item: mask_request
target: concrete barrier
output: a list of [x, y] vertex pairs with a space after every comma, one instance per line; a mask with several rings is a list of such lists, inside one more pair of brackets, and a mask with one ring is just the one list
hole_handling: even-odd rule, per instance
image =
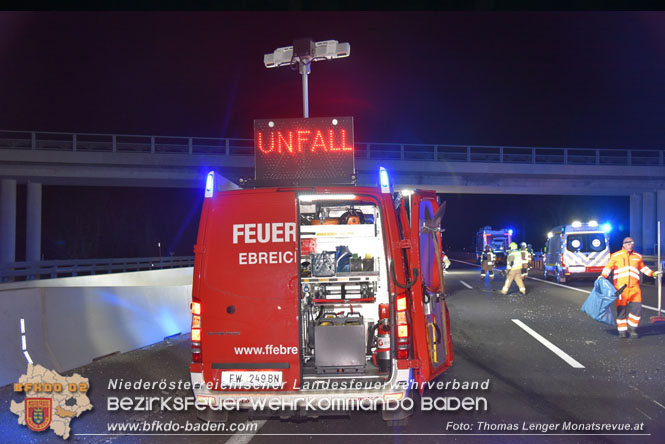
[[33, 361], [46, 367], [61, 372], [90, 363], [93, 359], [113, 353], [129, 351], [161, 341], [168, 336], [189, 331], [191, 319], [190, 311], [192, 267], [186, 268], [65, 278], [4, 284], [0, 284], [0, 341], [4, 356], [0, 363], [0, 386], [14, 382], [25, 372], [27, 362], [22, 350], [20, 319], [24, 319], [27, 349]]

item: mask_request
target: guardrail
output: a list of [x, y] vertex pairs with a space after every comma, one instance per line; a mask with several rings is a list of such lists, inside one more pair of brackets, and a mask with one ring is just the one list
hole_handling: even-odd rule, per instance
[[[535, 147], [468, 145], [380, 143], [356, 142], [355, 147], [355, 159], [380, 160], [501, 163], [518, 164], [660, 166], [665, 166], [665, 150], [591, 148]], [[51, 151], [131, 153], [206, 155], [243, 156], [249, 157], [254, 155], [254, 139], [139, 135], [101, 134], [0, 130], [0, 149], [38, 150]]]
[[193, 266], [194, 262], [194, 256], [171, 256], [165, 257], [124, 258], [98, 259], [58, 260], [18, 262], [13, 262], [0, 265], [0, 282], [6, 282], [10, 280], [27, 280], [87, 275], [93, 275], [101, 273], [114, 273], [136, 271], [140, 271]]

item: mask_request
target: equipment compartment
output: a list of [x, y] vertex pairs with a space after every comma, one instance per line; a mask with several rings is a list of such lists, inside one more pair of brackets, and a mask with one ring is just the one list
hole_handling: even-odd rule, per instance
[[379, 305], [389, 303], [384, 246], [380, 212], [378, 206], [373, 202], [334, 200], [323, 199], [312, 202], [300, 202], [300, 218], [301, 272], [300, 277], [302, 324], [303, 371], [313, 377], [340, 377], [351, 374], [359, 374], [371, 377], [389, 372], [389, 366], [378, 366], [376, 360], [378, 331], [373, 326], [380, 322]]

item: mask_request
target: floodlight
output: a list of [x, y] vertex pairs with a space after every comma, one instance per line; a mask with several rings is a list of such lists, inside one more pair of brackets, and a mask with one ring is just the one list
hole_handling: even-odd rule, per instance
[[272, 68], [289, 65], [298, 65], [299, 71], [302, 76], [303, 104], [303, 114], [305, 118], [309, 117], [308, 90], [307, 76], [311, 71], [311, 62], [315, 61], [326, 60], [348, 57], [350, 54], [350, 43], [340, 43], [335, 40], [330, 40], [314, 42], [309, 38], [294, 40], [293, 46], [283, 47], [278, 48], [269, 54], [264, 54], [264, 65], [268, 68]]

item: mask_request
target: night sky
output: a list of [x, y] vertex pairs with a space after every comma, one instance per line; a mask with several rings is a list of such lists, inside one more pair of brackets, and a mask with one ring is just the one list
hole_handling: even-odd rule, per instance
[[[288, 68], [265, 69], [262, 55], [307, 35], [317, 41], [332, 39], [352, 44], [350, 58], [314, 63], [310, 80], [310, 116], [354, 115], [356, 141], [537, 146], [662, 148], [665, 107], [665, 12], [434, 12], [6, 12], [0, 13], [0, 129], [250, 138], [254, 118], [299, 117], [302, 113], [300, 76]], [[164, 239], [177, 254], [190, 254], [199, 215], [189, 216], [201, 199], [195, 191], [44, 187], [43, 249], [46, 258], [153, 255], [155, 240]], [[627, 226], [628, 198], [584, 198], [449, 195], [448, 229], [449, 237], [470, 240], [478, 226], [511, 223], [536, 245], [550, 227], [591, 213]], [[107, 227], [109, 207], [125, 210], [132, 227]], [[561, 208], [544, 221], [541, 208]], [[17, 240], [17, 259], [21, 259], [22, 240]], [[70, 206], [53, 205], [60, 199]], [[82, 213], [75, 221], [71, 213]]]

